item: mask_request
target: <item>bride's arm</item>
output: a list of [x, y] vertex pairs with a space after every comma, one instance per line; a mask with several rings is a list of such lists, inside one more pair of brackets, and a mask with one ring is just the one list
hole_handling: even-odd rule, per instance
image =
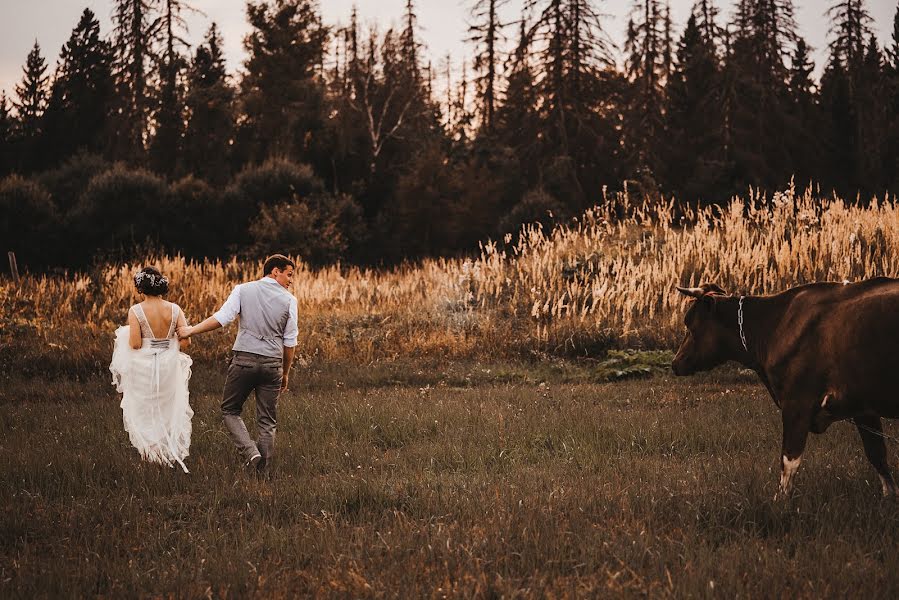
[[[185, 315], [182, 309], [179, 306], [179, 313], [177, 321], [177, 328], [179, 329], [187, 326], [187, 323]], [[189, 347], [191, 342], [190, 338], [179, 339], [179, 347], [180, 351], [185, 352], [188, 347]]]
[[142, 345], [142, 337], [140, 323], [132, 307], [128, 312], [129, 338], [129, 343], [132, 349], [140, 349]]

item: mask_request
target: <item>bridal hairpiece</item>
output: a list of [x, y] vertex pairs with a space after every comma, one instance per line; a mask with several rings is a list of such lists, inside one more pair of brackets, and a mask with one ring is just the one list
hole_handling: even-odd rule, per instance
[[146, 280], [149, 284], [151, 286], [155, 287], [159, 285], [165, 285], [169, 283], [167, 277], [160, 275], [158, 276], [155, 274], [142, 271], [135, 275], [135, 283], [138, 287]]

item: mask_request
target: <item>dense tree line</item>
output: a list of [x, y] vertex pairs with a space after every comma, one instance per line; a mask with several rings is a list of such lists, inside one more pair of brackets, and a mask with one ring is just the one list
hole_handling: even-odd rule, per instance
[[603, 189], [628, 189], [649, 196], [673, 195], [686, 202], [721, 202], [751, 186], [767, 190], [786, 186], [791, 178], [852, 198], [899, 191], [899, 6], [889, 44], [879, 47], [864, 0], [831, 0], [829, 57], [818, 82], [809, 46], [798, 33], [792, 0], [738, 0], [731, 23], [723, 21], [718, 0], [697, 0], [685, 26], [676, 32], [665, 0], [635, 0], [621, 54], [610, 40], [599, 0], [526, 0], [520, 19], [503, 21], [505, 0], [471, 0], [471, 58], [454, 81], [426, 60], [413, 0], [408, 0], [399, 29], [362, 29], [354, 11], [343, 28], [324, 24], [313, 0], [273, 0], [247, 3], [246, 61], [239, 80], [226, 73], [220, 32], [213, 23], [201, 44], [192, 49], [184, 40], [186, 0], [116, 0], [113, 30], [105, 37], [94, 14], [86, 8], [51, 70], [37, 42], [26, 59], [20, 84], [0, 101], [0, 237], [30, 266], [83, 266], [94, 260], [158, 249], [195, 256], [254, 255], [278, 249], [298, 253], [319, 264], [341, 259], [368, 264], [471, 251], [480, 240], [514, 231], [522, 222], [568, 219], [602, 198]]

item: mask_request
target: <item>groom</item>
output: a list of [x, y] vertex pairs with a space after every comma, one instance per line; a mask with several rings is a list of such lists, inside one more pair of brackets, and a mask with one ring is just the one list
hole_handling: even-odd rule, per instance
[[[262, 474], [267, 474], [274, 452], [277, 402], [281, 392], [286, 391], [298, 337], [297, 314], [297, 300], [289, 291], [295, 268], [294, 262], [285, 256], [276, 253], [265, 260], [261, 279], [236, 286], [220, 310], [197, 325], [178, 327], [178, 337], [183, 339], [225, 326], [239, 317], [239, 328], [225, 382], [221, 407], [224, 421], [235, 444], [247, 462], [247, 466]], [[258, 431], [257, 443], [253, 441], [241, 416], [242, 408], [250, 393], [255, 390]]]

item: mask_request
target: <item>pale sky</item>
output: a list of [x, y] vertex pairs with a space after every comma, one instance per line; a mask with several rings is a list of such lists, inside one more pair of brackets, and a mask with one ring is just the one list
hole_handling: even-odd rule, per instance
[[[61, 47], [66, 41], [85, 7], [91, 8], [99, 17], [103, 36], [110, 35], [113, 2], [109, 0], [0, 0], [0, 88], [12, 98], [15, 84], [22, 79], [22, 67], [34, 41], [38, 41], [52, 73]], [[447, 54], [451, 52], [455, 65], [472, 55], [471, 45], [466, 43], [469, 8], [474, 0], [416, 0], [421, 37], [436, 68]], [[192, 42], [199, 43], [211, 22], [216, 21], [222, 34], [229, 71], [236, 72], [241, 68], [244, 57], [242, 41], [249, 28], [245, 20], [245, 0], [188, 0], [191, 5], [205, 14], [188, 15], [190, 29], [187, 38]], [[406, 0], [321, 0], [324, 21], [329, 24], [347, 23], [353, 5], [357, 6], [363, 25], [377, 23], [382, 30], [398, 24]], [[816, 49], [815, 60], [819, 74], [825, 60], [828, 24], [824, 13], [833, 0], [796, 0], [797, 16], [801, 34]], [[604, 26], [616, 43], [621, 43], [633, 0], [601, 0], [596, 3], [602, 12], [609, 15]], [[898, 0], [868, 0], [867, 5], [874, 20], [874, 29], [883, 45], [890, 37]], [[694, 0], [669, 0], [678, 40]], [[725, 18], [729, 18], [733, 0], [717, 0]], [[511, 0], [507, 11], [510, 16], [517, 16], [523, 0]], [[513, 26], [507, 33], [514, 40], [516, 32]]]

